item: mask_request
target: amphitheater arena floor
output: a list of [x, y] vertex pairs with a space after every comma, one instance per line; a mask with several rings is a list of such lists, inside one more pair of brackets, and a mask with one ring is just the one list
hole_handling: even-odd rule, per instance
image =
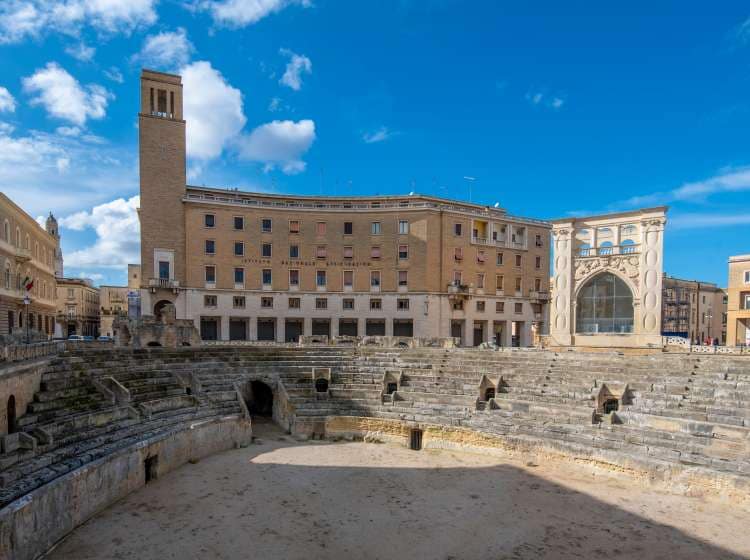
[[729, 503], [675, 495], [637, 487], [632, 479], [565, 464], [537, 465], [474, 454], [441, 450], [416, 452], [390, 444], [313, 442], [299, 443], [269, 425], [256, 430], [259, 441], [249, 447], [225, 452], [165, 475], [111, 507], [74, 532], [51, 552], [48, 559], [161, 559], [418, 559], [627, 559], [750, 559], [750, 513]]

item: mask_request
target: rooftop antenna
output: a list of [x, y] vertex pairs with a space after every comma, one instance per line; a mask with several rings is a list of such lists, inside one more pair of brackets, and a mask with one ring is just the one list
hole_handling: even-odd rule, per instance
[[469, 202], [472, 202], [472, 183], [476, 181], [475, 177], [468, 176], [464, 176], [463, 179], [468, 183]]

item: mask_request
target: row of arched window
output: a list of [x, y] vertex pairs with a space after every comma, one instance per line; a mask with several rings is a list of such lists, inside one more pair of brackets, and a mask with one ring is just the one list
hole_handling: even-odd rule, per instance
[[[21, 229], [18, 225], [15, 229], [15, 235], [12, 235], [10, 221], [6, 218], [3, 223], [2, 238], [5, 242], [18, 248], [26, 249], [27, 251], [32, 252], [31, 236], [27, 233], [24, 238], [22, 234]], [[50, 248], [48, 249], [44, 244], [40, 245], [39, 241], [34, 241], [33, 251], [32, 255], [37, 260], [44, 263], [48, 266], [53, 267], [55, 258], [54, 249]]]
[[4, 259], [2, 286], [7, 290], [24, 290], [23, 282], [24, 278], [28, 277], [34, 281], [31, 294], [44, 299], [55, 299], [53, 291], [54, 287], [45, 280], [40, 280], [34, 277], [28, 267], [23, 274], [19, 265], [17, 266], [14, 273], [10, 260]]

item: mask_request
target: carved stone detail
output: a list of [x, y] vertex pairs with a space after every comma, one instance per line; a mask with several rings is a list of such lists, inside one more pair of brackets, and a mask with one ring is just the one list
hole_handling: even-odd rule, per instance
[[595, 271], [608, 269], [622, 273], [630, 279], [636, 287], [639, 285], [639, 259], [637, 255], [613, 255], [609, 256], [601, 256], [593, 258], [579, 259], [575, 260], [575, 280], [579, 281], [587, 277]]

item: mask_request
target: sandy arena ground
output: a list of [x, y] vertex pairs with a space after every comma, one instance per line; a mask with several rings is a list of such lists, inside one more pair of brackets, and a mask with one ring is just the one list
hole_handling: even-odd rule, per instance
[[445, 451], [412, 451], [395, 445], [315, 442], [301, 444], [267, 426], [255, 431], [261, 441], [244, 449], [230, 451], [185, 466], [157, 480], [118, 503], [75, 531], [49, 555], [49, 560], [124, 559], [152, 560], [233, 559], [414, 559], [636, 559], [705, 560], [750, 558], [750, 513], [727, 503], [673, 495], [637, 488], [632, 480], [565, 465], [530, 466], [483, 455]]

